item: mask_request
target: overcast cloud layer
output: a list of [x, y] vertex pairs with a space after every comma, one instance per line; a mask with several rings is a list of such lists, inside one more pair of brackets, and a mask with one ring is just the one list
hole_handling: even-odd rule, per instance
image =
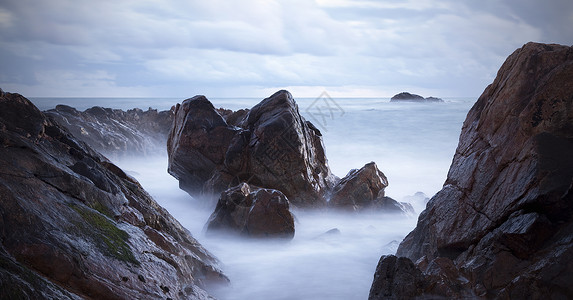
[[287, 88], [297, 97], [315, 97], [325, 90], [333, 96], [362, 97], [388, 97], [405, 90], [428, 96], [478, 96], [493, 79], [497, 70], [508, 55], [528, 41], [533, 41], [571, 45], [573, 41], [573, 1], [561, 0], [407, 1], [369, 1], [333, 0], [267, 1], [259, 0], [225, 1], [103, 0], [99, 1], [75, 0], [3, 0], [0, 5], [0, 87], [6, 91], [18, 92], [27, 96], [140, 97], [187, 97], [202, 93], [210, 97], [264, 97], [281, 88]]

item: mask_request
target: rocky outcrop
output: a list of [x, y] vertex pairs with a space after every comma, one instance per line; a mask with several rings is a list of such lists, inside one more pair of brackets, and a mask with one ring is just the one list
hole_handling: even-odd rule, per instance
[[[174, 123], [168, 139], [169, 173], [179, 180], [180, 187], [194, 196], [202, 195], [215, 200], [219, 193], [242, 182], [265, 188], [276, 189], [286, 195], [293, 205], [305, 207], [325, 206], [326, 202], [326, 191], [333, 186], [335, 179], [328, 166], [320, 132], [316, 127], [302, 117], [294, 100], [288, 91], [279, 91], [247, 111], [232, 113], [217, 110], [204, 96], [197, 96], [184, 101], [176, 106]], [[227, 115], [227, 121], [220, 113]]]
[[139, 109], [124, 110], [98, 107], [93, 107], [81, 112], [71, 107], [63, 105], [59, 105], [54, 109], [44, 112], [62, 126], [67, 128], [75, 137], [85, 142], [97, 151], [114, 158], [130, 155], [136, 156], [165, 153], [165, 146], [173, 117], [173, 111], [159, 111], [150, 108], [146, 111]]
[[134, 179], [40, 112], [30, 101], [17, 94], [5, 93], [0, 100], [0, 299], [37, 299], [41, 298], [68, 299], [147, 299], [151, 298], [210, 299], [203, 287], [211, 283], [226, 283], [228, 279], [218, 270], [216, 259], [208, 252], [165, 210], [156, 203]]
[[[423, 274], [424, 285], [444, 284], [440, 290], [411, 290], [404, 292], [376, 277], [369, 297], [376, 300], [380, 290], [390, 297], [398, 299], [416, 295], [457, 296], [471, 295], [475, 297], [516, 299], [573, 298], [573, 290], [573, 208], [573, 47], [528, 43], [508, 57], [491, 85], [487, 87], [468, 114], [463, 126], [459, 144], [444, 186], [429, 202], [425, 211], [420, 215], [417, 226], [401, 243], [396, 255], [410, 259]], [[377, 274], [392, 266], [392, 261], [384, 258], [378, 266]], [[430, 269], [437, 262], [446, 267]], [[446, 276], [449, 280], [439, 281]]]
[[339, 208], [352, 211], [375, 210], [408, 214], [413, 214], [413, 208], [407, 203], [400, 203], [393, 199], [385, 196], [385, 189], [388, 185], [388, 181], [385, 175], [378, 168], [374, 162], [370, 162], [360, 169], [353, 169], [334, 186], [329, 202], [329, 206], [333, 208]]
[[293, 239], [295, 230], [294, 223], [294, 218], [289, 210], [289, 201], [281, 191], [259, 188], [242, 183], [225, 191], [221, 195], [215, 210], [209, 219], [207, 225], [207, 233], [211, 234], [215, 232], [233, 232], [244, 236], [256, 238], [269, 238], [267, 237]]
[[429, 97], [425, 98], [421, 96], [416, 94], [412, 94], [408, 92], [402, 92], [400, 93], [395, 95], [391, 98], [390, 102], [424, 102], [422, 103], [431, 102], [444, 102], [441, 98], [431, 97]]

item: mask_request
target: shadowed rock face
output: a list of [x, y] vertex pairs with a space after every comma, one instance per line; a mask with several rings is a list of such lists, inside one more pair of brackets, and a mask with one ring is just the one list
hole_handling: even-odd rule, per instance
[[[430, 200], [425, 211], [420, 215], [417, 226], [401, 244], [396, 254], [416, 261], [428, 284], [439, 282], [428, 275], [428, 268], [436, 260], [447, 260], [453, 263], [459, 279], [444, 286], [444, 290], [458, 290], [457, 295], [470, 294], [481, 297], [524, 298], [572, 298], [573, 292], [573, 210], [573, 47], [528, 43], [508, 57], [493, 83], [487, 87], [467, 116], [463, 126], [459, 144], [443, 189]], [[446, 293], [433, 290], [433, 294], [444, 295]], [[400, 299], [400, 292], [396, 291], [395, 297]], [[382, 262], [378, 268], [386, 268]], [[427, 289], [420, 294], [431, 293]]]
[[143, 299], [154, 298], [207, 299], [211, 297], [200, 287], [210, 283], [224, 283], [228, 281], [216, 266], [217, 261], [170, 215], [153, 200], [135, 180], [44, 115], [26, 99], [18, 94], [4, 93], [0, 100], [0, 299], [36, 298], [75, 299], [83, 298], [98, 299]]
[[217, 206], [207, 223], [207, 233], [220, 232], [235, 232], [247, 237], [262, 238], [271, 237], [293, 239], [295, 230], [294, 225], [294, 218], [289, 210], [289, 201], [280, 191], [268, 189], [263, 189], [251, 186], [249, 186], [246, 182], [222, 192]]
[[59, 105], [54, 109], [44, 112], [61, 126], [65, 127], [77, 138], [87, 143], [94, 149], [111, 157], [121, 157], [129, 155], [148, 155], [165, 153], [165, 146], [173, 117], [173, 111], [158, 111], [150, 108], [146, 111], [135, 109], [124, 111], [117, 109], [94, 107], [81, 112], [71, 107], [63, 105]]
[[297, 105], [289, 92], [279, 91], [249, 110], [231, 114], [225, 113], [234, 125], [229, 124], [204, 96], [197, 96], [186, 100], [176, 107], [174, 124], [170, 133], [168, 142], [169, 164], [169, 172], [180, 181], [180, 187], [195, 196], [202, 195], [213, 198], [226, 189], [242, 182], [247, 182], [261, 187], [275, 189], [284, 193], [294, 205], [305, 207], [325, 206], [326, 202], [325, 193], [335, 182], [335, 177], [331, 174], [325, 155], [320, 131], [300, 115]]

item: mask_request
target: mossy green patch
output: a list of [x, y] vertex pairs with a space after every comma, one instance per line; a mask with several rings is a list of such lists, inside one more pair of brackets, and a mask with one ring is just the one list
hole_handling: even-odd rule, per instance
[[92, 209], [78, 205], [73, 204], [69, 206], [76, 211], [86, 221], [78, 225], [82, 232], [86, 234], [89, 238], [93, 240], [98, 249], [105, 255], [115, 258], [119, 260], [138, 265], [140, 264], [134, 256], [127, 242], [129, 238], [129, 234], [117, 227], [114, 222], [96, 209]]

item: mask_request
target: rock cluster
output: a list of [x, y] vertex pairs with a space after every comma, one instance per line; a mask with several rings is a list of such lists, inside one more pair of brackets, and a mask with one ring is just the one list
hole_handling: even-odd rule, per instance
[[90, 145], [93, 149], [110, 157], [137, 156], [165, 153], [165, 146], [173, 118], [173, 111], [159, 111], [150, 108], [146, 111], [139, 109], [124, 110], [98, 107], [92, 107], [82, 112], [65, 105], [59, 105], [54, 109], [44, 112], [62, 126], [68, 129], [74, 136]]
[[38, 110], [31, 102], [18, 94], [4, 93], [0, 100], [0, 299], [147, 299], [151, 298], [194, 299], [211, 299], [203, 287], [210, 283], [227, 283], [227, 278], [218, 270], [216, 259], [208, 252], [165, 210], [156, 203], [135, 180]]
[[421, 96], [416, 94], [412, 94], [408, 92], [402, 92], [400, 93], [395, 95], [391, 98], [390, 102], [425, 102], [423, 103], [430, 102], [444, 102], [441, 98], [431, 97], [429, 97], [425, 98]]
[[463, 126], [459, 144], [443, 189], [432, 198], [419, 218], [417, 227], [400, 244], [397, 254], [403, 258], [383, 257], [378, 266], [369, 299], [403, 299], [415, 297], [444, 297], [505, 298], [510, 299], [539, 298], [564, 299], [573, 297], [573, 161], [573, 47], [528, 43], [508, 57], [491, 85], [487, 87], [468, 114]]

